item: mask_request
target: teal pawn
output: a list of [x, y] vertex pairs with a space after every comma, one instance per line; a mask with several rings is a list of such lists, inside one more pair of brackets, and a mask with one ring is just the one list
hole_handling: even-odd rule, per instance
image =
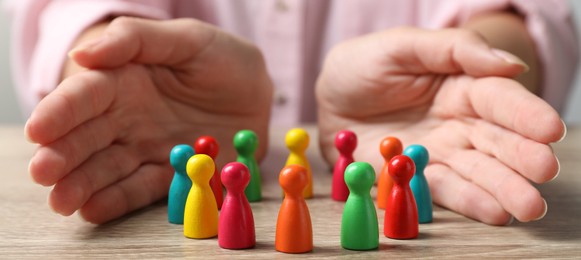
[[173, 179], [171, 183], [168, 198], [168, 219], [170, 223], [177, 224], [183, 224], [184, 218], [184, 211], [187, 197], [192, 185], [192, 183], [186, 172], [186, 165], [188, 160], [195, 154], [194, 150], [191, 146], [183, 144], [174, 146], [170, 153], [170, 163], [175, 171]]
[[237, 162], [243, 163], [249, 169], [250, 175], [250, 181], [248, 185], [245, 190], [245, 194], [249, 202], [253, 202], [260, 201], [262, 197], [261, 194], [261, 178], [258, 164], [255, 158], [255, 152], [258, 146], [258, 139], [256, 135], [253, 131], [249, 130], [241, 130], [235, 135], [233, 140], [234, 146], [238, 154], [237, 158]]
[[407, 147], [403, 152], [403, 154], [411, 158], [414, 162], [416, 166], [415, 174], [410, 182], [410, 186], [414, 195], [418, 211], [419, 223], [428, 223], [432, 222], [433, 218], [432, 197], [431, 199], [430, 189], [426, 178], [424, 174], [424, 170], [429, 161], [429, 154], [426, 148], [421, 145], [415, 144]]
[[378, 220], [374, 204], [370, 194], [370, 190], [374, 183], [375, 179], [375, 174], [374, 170], [370, 164], [365, 162], [352, 162], [346, 169], [344, 175], [345, 182], [350, 192], [344, 207], [342, 218], [341, 231], [341, 244], [343, 248], [354, 250], [370, 250], [378, 248], [379, 242]]

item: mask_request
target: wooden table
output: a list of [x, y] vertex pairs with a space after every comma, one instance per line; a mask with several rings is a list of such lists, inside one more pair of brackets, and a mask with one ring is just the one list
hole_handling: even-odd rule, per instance
[[[507, 227], [489, 226], [466, 218], [436, 206], [434, 214], [434, 223], [420, 225], [420, 237], [414, 240], [393, 240], [380, 236], [380, 248], [374, 251], [360, 252], [342, 249], [340, 245], [340, 224], [343, 205], [329, 199], [331, 175], [313, 147], [309, 152], [314, 173], [315, 189], [315, 198], [308, 201], [313, 224], [314, 246], [313, 252], [301, 255], [287, 255], [274, 251], [274, 236], [276, 219], [281, 200], [281, 192], [276, 179], [287, 153], [283, 147], [284, 131], [273, 131], [270, 142], [274, 146], [262, 167], [265, 201], [252, 204], [256, 225], [257, 246], [253, 249], [236, 251], [221, 249], [217, 244], [217, 239], [197, 240], [184, 238], [181, 226], [167, 224], [167, 204], [162, 202], [105, 225], [96, 226], [82, 221], [78, 216], [62, 217], [51, 212], [46, 202], [47, 195], [50, 189], [33, 184], [27, 173], [27, 163], [35, 148], [24, 140], [21, 126], [0, 126], [0, 164], [2, 168], [0, 187], [0, 258], [6, 259], [35, 258], [166, 258], [196, 257], [203, 258], [264, 258], [301, 257], [314, 258], [333, 257], [351, 258], [428, 257], [480, 258], [484, 257], [505, 258], [509, 257], [528, 258], [581, 258], [581, 174], [581, 127], [571, 127], [566, 141], [554, 145], [562, 166], [559, 178], [540, 187], [549, 205], [549, 212], [543, 220], [531, 223], [515, 223]], [[382, 231], [383, 212], [379, 210], [380, 231]], [[313, 141], [317, 137], [310, 127]]]

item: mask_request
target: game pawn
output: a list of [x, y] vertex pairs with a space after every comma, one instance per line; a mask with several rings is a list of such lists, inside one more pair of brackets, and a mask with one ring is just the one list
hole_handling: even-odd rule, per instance
[[215, 170], [215, 165], [213, 161], [208, 155], [202, 154], [198, 154], [189, 159], [186, 166], [186, 171], [192, 182], [192, 186], [187, 198], [184, 219], [184, 235], [189, 238], [194, 238], [199, 239], [215, 237], [218, 233], [218, 210], [214, 196], [211, 188], [209, 182]]
[[432, 197], [431, 199], [430, 189], [426, 178], [424, 174], [424, 170], [428, 163], [429, 159], [429, 154], [426, 148], [421, 145], [415, 144], [407, 147], [403, 152], [403, 154], [411, 158], [414, 162], [416, 167], [414, 175], [410, 182], [410, 186], [414, 195], [416, 202], [418, 211], [419, 223], [428, 223], [432, 222], [433, 216]]
[[384, 236], [396, 239], [410, 239], [418, 237], [419, 228], [417, 208], [409, 183], [415, 171], [415, 166], [412, 159], [405, 155], [397, 155], [390, 160], [389, 167], [389, 173], [394, 182], [392, 189], [387, 201], [384, 220]]
[[247, 166], [250, 172], [250, 181], [248, 185], [245, 190], [246, 196], [249, 202], [254, 202], [262, 200], [261, 187], [261, 178], [258, 164], [255, 158], [255, 152], [258, 147], [258, 139], [256, 135], [253, 131], [249, 130], [240, 130], [234, 137], [233, 143], [236, 150], [238, 154], [237, 161]]
[[279, 176], [279, 182], [285, 194], [282, 204], [279, 211], [276, 228], [275, 241], [275, 250], [287, 253], [303, 253], [311, 251], [313, 247], [312, 225], [309, 211], [305, 200], [302, 194], [304, 189], [307, 184], [307, 173], [305, 168], [299, 165], [291, 165], [282, 169]]
[[256, 243], [254, 222], [252, 210], [248, 201], [244, 193], [244, 189], [248, 184], [250, 180], [250, 174], [248, 169], [244, 164], [237, 162], [228, 163], [222, 170], [221, 175], [222, 182], [226, 188], [227, 192], [219, 218], [218, 241], [220, 247], [228, 249], [242, 249], [254, 247]]
[[174, 146], [170, 153], [170, 163], [174, 169], [174, 176], [171, 183], [168, 195], [168, 222], [175, 224], [183, 224], [184, 218], [184, 211], [188, 194], [192, 185], [191, 181], [186, 172], [186, 166], [187, 162], [195, 153], [191, 146], [183, 144]]
[[341, 226], [341, 244], [343, 248], [354, 250], [370, 250], [378, 248], [379, 242], [379, 232], [377, 215], [373, 201], [370, 195], [370, 191], [375, 181], [375, 173], [373, 168], [369, 163], [363, 162], [354, 162], [347, 167], [345, 173], [345, 180], [350, 192], [343, 211]]
[[389, 174], [389, 163], [392, 158], [397, 155], [401, 154], [403, 149], [403, 145], [399, 139], [394, 137], [385, 137], [381, 142], [379, 148], [381, 154], [384, 159], [384, 164], [382, 168], [378, 179], [377, 192], [377, 204], [378, 208], [382, 209], [386, 209], [387, 199], [393, 186], [393, 181]]
[[[215, 163], [219, 151], [219, 147], [218, 143], [214, 137], [210, 136], [200, 136], [196, 141], [194, 145], [195, 152], [198, 154], [205, 154], [211, 157]], [[210, 181], [210, 185], [212, 189], [217, 203], [218, 209], [221, 209], [223, 201], [223, 190], [219, 172], [216, 166], [214, 175]]]
[[285, 141], [290, 153], [286, 162], [285, 166], [293, 165], [294, 164], [302, 166], [306, 169], [307, 173], [307, 184], [303, 192], [303, 197], [307, 199], [312, 198], [313, 194], [313, 190], [312, 175], [311, 168], [305, 152], [308, 147], [309, 143], [309, 136], [307, 132], [303, 129], [299, 128], [295, 128], [288, 131], [286, 135]]
[[345, 182], [344, 177], [345, 170], [350, 163], [354, 162], [353, 153], [357, 145], [357, 137], [354, 132], [348, 130], [344, 130], [336, 133], [335, 144], [336, 147], [339, 152], [339, 156], [334, 166], [333, 171], [332, 187], [331, 196], [333, 200], [340, 201], [346, 201], [349, 195], [349, 190]]

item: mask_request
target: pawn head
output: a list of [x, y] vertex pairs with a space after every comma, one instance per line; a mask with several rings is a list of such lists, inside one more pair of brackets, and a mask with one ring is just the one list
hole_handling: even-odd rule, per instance
[[369, 193], [369, 192], [375, 181], [375, 172], [373, 168], [369, 163], [365, 162], [353, 162], [346, 168], [344, 176], [345, 182], [349, 188], [350, 192], [357, 194], [358, 193]]
[[298, 151], [305, 151], [307, 148], [309, 144], [309, 136], [308, 134], [304, 129], [300, 128], [296, 128], [289, 130], [286, 135], [285, 140], [287, 146], [289, 150]]
[[406, 155], [411, 158], [414, 162], [416, 166], [417, 170], [423, 172], [429, 161], [429, 154], [427, 150], [424, 146], [418, 144], [414, 144], [407, 147], [406, 148], [403, 152], [404, 155]]
[[336, 134], [335, 142], [335, 146], [341, 154], [352, 154], [356, 148], [357, 144], [357, 137], [354, 132], [347, 130], [342, 130]]
[[300, 195], [303, 191], [307, 184], [307, 173], [306, 169], [302, 166], [298, 165], [289, 165], [282, 169], [279, 176], [279, 183], [284, 191], [289, 194], [295, 194]]
[[242, 192], [246, 187], [249, 183], [250, 179], [250, 175], [249, 170], [244, 164], [237, 162], [231, 162], [224, 166], [221, 172], [221, 179], [222, 183], [228, 191], [238, 191]]
[[194, 145], [194, 148], [197, 154], [206, 154], [210, 156], [211, 158], [215, 159], [217, 156], [219, 151], [219, 147], [218, 143], [214, 137], [210, 136], [200, 136], [196, 141]]
[[192, 183], [204, 183], [209, 185], [209, 182], [213, 175], [215, 170], [215, 165], [213, 160], [208, 155], [202, 154], [198, 154], [191, 157], [188, 161], [186, 166], [186, 170], [189, 177], [192, 181]]
[[384, 160], [388, 162], [390, 159], [397, 155], [398, 155], [402, 154], [403, 146], [401, 142], [398, 138], [394, 137], [386, 137], [381, 141], [379, 149], [382, 156], [383, 156]]
[[253, 131], [249, 130], [242, 130], [238, 132], [237, 132], [235, 136], [234, 135], [233, 143], [236, 150], [239, 154], [248, 155], [249, 155], [253, 154], [256, 150], [258, 146], [258, 139], [256, 135]]
[[189, 159], [195, 154], [194, 150], [191, 146], [184, 144], [180, 144], [173, 147], [170, 153], [170, 163], [174, 169], [176, 173], [185, 173], [186, 171], [186, 165]]
[[400, 183], [409, 183], [413, 176], [415, 171], [415, 165], [412, 159], [405, 155], [397, 155], [390, 160], [388, 168], [389, 174], [395, 182]]

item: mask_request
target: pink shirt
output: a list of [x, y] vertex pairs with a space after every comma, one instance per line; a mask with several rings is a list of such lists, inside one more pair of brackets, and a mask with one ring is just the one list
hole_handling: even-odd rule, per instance
[[8, 10], [13, 14], [12, 59], [15, 81], [24, 111], [28, 114], [40, 99], [55, 88], [59, 82], [59, 77], [66, 55], [77, 35], [89, 26], [109, 15], [128, 15], [160, 19], [183, 17], [193, 17], [217, 25], [225, 30], [254, 42], [264, 53], [269, 71], [275, 84], [275, 92], [272, 122], [276, 124], [289, 124], [314, 121], [316, 116], [314, 85], [325, 55], [330, 48], [343, 40], [360, 35], [393, 27], [405, 25], [427, 28], [440, 28], [460, 25], [475, 14], [512, 7], [526, 16], [526, 24], [536, 43], [543, 65], [543, 97], [558, 110], [563, 108], [568, 89], [574, 77], [578, 53], [578, 45], [567, 1], [555, 0], [413, 0], [399, 1], [353, 0], [250, 0], [246, 1], [210, 0], [14, 0], [7, 3]]

